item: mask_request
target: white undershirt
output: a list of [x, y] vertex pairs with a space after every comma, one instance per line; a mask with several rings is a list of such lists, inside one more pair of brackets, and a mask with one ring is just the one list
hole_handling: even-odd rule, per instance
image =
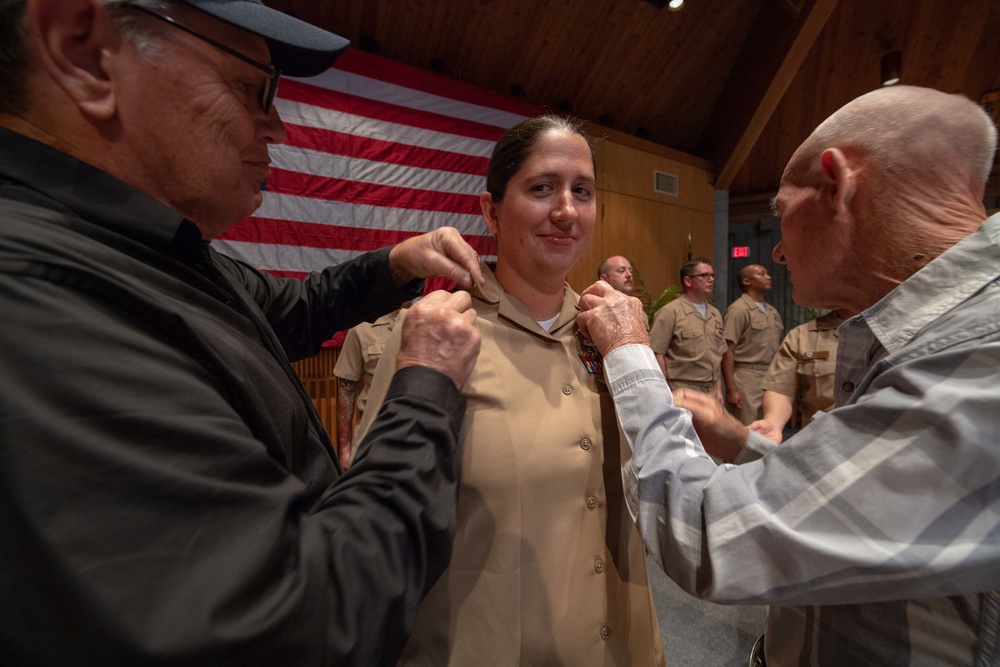
[[538, 321], [538, 323], [547, 333], [556, 322], [560, 314], [557, 315], [547, 320], [542, 321]]

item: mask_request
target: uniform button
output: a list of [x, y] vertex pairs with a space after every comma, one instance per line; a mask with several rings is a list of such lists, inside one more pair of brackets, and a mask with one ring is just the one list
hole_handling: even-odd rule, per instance
[[596, 508], [597, 504], [597, 500], [594, 496], [588, 495], [586, 499], [587, 508], [592, 509]]
[[600, 633], [602, 639], [607, 640], [611, 635], [611, 630], [608, 626], [604, 625], [601, 629]]
[[546, 340], [545, 342], [545, 346], [548, 348], [552, 348], [555, 344], [555, 342], [550, 340]]
[[562, 390], [562, 391], [565, 395], [569, 395], [572, 393], [572, 389], [573, 388], [568, 385], [563, 385]]
[[603, 572], [605, 568], [605, 562], [599, 557], [595, 557], [594, 567], [595, 571], [599, 573]]
[[582, 449], [587, 450], [591, 449], [592, 443], [588, 438], [582, 438], [580, 441], [580, 445]]
[[848, 392], [848, 393], [853, 392], [854, 388], [854, 384], [851, 382], [845, 382], [842, 386], [843, 391]]

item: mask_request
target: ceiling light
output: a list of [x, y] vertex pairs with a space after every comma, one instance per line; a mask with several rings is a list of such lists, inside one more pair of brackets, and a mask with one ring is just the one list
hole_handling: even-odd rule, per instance
[[668, 9], [671, 11], [679, 11], [684, 5], [685, 0], [670, 0], [668, 4]]
[[881, 59], [881, 79], [883, 87], [893, 85], [899, 82], [901, 78], [902, 68], [902, 53], [899, 51], [893, 51], [883, 55]]

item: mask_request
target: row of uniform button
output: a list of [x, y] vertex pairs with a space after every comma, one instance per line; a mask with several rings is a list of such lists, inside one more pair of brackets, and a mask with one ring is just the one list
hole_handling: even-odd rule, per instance
[[[562, 387], [562, 392], [567, 396], [572, 394], [572, 387], [565, 383]], [[556, 344], [556, 342], [552, 340], [545, 340], [544, 343], [545, 347], [550, 348], [554, 347]]]
[[[586, 498], [586, 506], [591, 510], [596, 509], [598, 502], [597, 498], [593, 494], [588, 494]], [[582, 437], [579, 442], [581, 449], [588, 451], [592, 448], [593, 443], [588, 437]], [[602, 573], [605, 569], [605, 562], [599, 557], [595, 557], [594, 568], [597, 573]], [[609, 639], [612, 633], [611, 628], [606, 625], [602, 625], [600, 632], [601, 638], [605, 640]], [[573, 394], [573, 389], [569, 384], [564, 384], [562, 388], [562, 393], [567, 396]], [[556, 343], [550, 340], [546, 340], [544, 345], [548, 348], [553, 347]]]
[[[605, 563], [600, 556], [595, 557], [594, 566], [595, 571], [599, 573], [603, 572], [605, 568]], [[586, 504], [589, 509], [595, 509], [598, 504], [598, 500], [594, 495], [588, 494], [586, 498]]]
[[[606, 566], [605, 562], [601, 557], [597, 556], [594, 561], [594, 568], [597, 573], [603, 573]], [[598, 499], [592, 494], [586, 495], [586, 504], [589, 509], [594, 510], [598, 505]], [[612, 633], [610, 626], [602, 625], [600, 632], [601, 638], [605, 640], [609, 639]], [[593, 445], [592, 441], [585, 437], [580, 439], [580, 447], [585, 450], [590, 450]]]

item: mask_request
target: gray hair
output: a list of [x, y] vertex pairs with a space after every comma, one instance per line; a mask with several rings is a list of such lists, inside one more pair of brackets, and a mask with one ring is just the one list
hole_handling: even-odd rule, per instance
[[931, 168], [937, 163], [936, 156], [949, 155], [958, 157], [968, 165], [970, 179], [981, 178], [980, 185], [988, 180], [997, 146], [997, 128], [983, 108], [962, 95], [951, 95], [935, 90], [910, 86], [893, 86], [868, 93], [847, 104], [824, 121], [813, 133], [808, 141], [815, 155], [830, 147], [848, 148], [861, 153], [886, 174], [893, 175]]
[[[26, 0], [3, 0], [0, 4], [0, 88], [4, 93], [0, 98], [0, 113], [20, 114], [25, 112], [28, 106], [26, 95], [26, 77], [32, 63], [35, 59], [31, 57], [26, 39], [27, 29], [25, 16]], [[149, 32], [133, 17], [119, 11], [125, 3], [159, 9], [166, 9], [169, 5], [168, 0], [101, 0], [114, 13], [114, 19], [124, 37], [130, 41], [140, 52], [150, 53], [155, 43], [149, 38]]]

